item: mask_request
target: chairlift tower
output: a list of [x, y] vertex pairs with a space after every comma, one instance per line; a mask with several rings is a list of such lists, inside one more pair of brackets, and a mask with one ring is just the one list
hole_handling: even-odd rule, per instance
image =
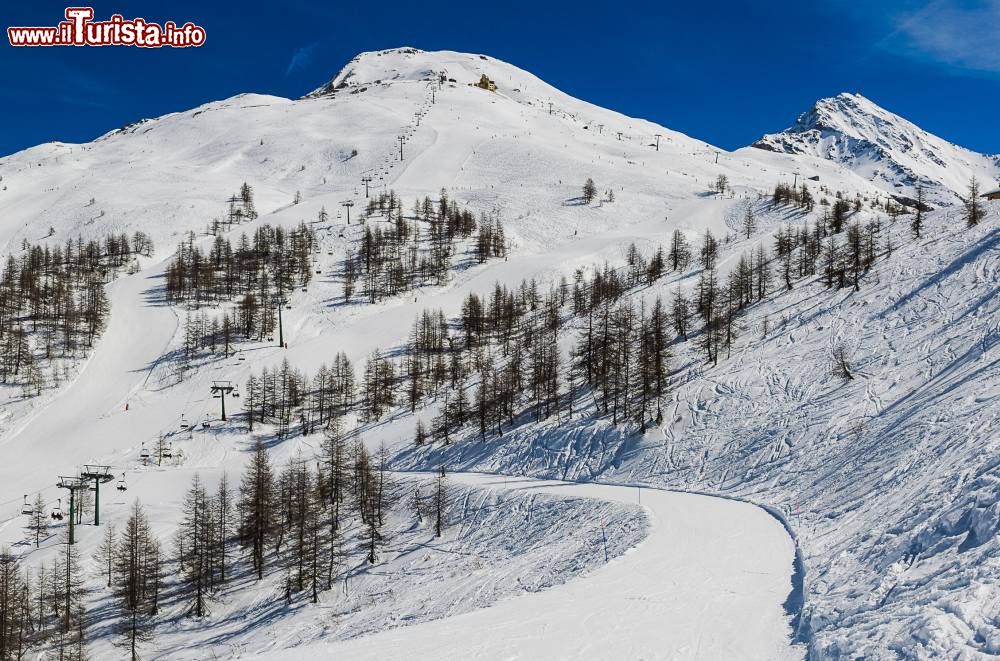
[[367, 175], [362, 177], [361, 181], [364, 183], [365, 187], [366, 195], [366, 200], [369, 196], [369, 185], [373, 178], [369, 175]]
[[657, 152], [659, 151], [659, 147], [660, 139], [662, 136], [662, 134], [655, 134], [656, 142], [656, 143], [655, 147]]
[[283, 327], [282, 308], [286, 305], [287, 301], [283, 295], [280, 294], [276, 302], [278, 309], [279, 333], [279, 347], [284, 348], [283, 333]]
[[[349, 200], [345, 200], [341, 202], [341, 206], [346, 209], [346, 216], [347, 224], [350, 225], [350, 210], [354, 205], [353, 201]], [[368, 183], [366, 180], [366, 198], [368, 195]], [[370, 181], [370, 178], [367, 180]]]
[[221, 417], [222, 421], [227, 421], [225, 406], [225, 396], [233, 391], [234, 388], [231, 381], [213, 381], [213, 385], [211, 387], [211, 392], [212, 394], [221, 398]]
[[398, 136], [399, 143], [400, 157], [400, 161], [404, 160], [403, 159], [403, 144], [405, 141], [405, 136], [399, 135], [401, 136]]
[[100, 525], [100, 485], [111, 481], [113, 478], [109, 471], [111, 466], [85, 465], [83, 470], [80, 474], [80, 478], [88, 480], [93, 480], [94, 485], [95, 501], [94, 523], [95, 527]]
[[57, 485], [58, 488], [66, 489], [70, 492], [69, 501], [69, 523], [68, 544], [75, 544], [76, 492], [81, 492], [89, 488], [89, 480], [79, 476], [60, 476]]

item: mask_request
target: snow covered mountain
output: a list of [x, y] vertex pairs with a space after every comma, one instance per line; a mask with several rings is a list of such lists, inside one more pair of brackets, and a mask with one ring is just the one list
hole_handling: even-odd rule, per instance
[[794, 125], [779, 133], [766, 135], [752, 144], [755, 148], [789, 154], [806, 154], [834, 161], [857, 173], [893, 194], [912, 198], [918, 182], [924, 184], [939, 203], [952, 203], [957, 196], [966, 196], [971, 178], [976, 176], [984, 189], [991, 189], [1000, 176], [1000, 156], [989, 156], [973, 152], [935, 136], [859, 94], [844, 93], [815, 102], [813, 108], [799, 116]]
[[[1000, 243], [995, 206], [971, 229], [955, 204], [970, 176], [995, 177], [996, 161], [950, 145], [855, 95], [823, 101], [794, 128], [735, 152], [570, 97], [528, 72], [485, 55], [400, 48], [358, 55], [326, 84], [297, 100], [248, 94], [129, 125], [84, 145], [46, 144], [0, 159], [0, 254], [22, 258], [22, 242], [62, 244], [71, 239], [142, 230], [151, 236], [157, 252], [108, 287], [111, 321], [91, 353], [31, 398], [15, 383], [0, 386], [0, 545], [11, 544], [30, 568], [58, 557], [62, 520], [37, 550], [25, 540], [22, 498], [39, 493], [49, 509], [64, 495], [53, 483], [87, 464], [111, 464], [129, 488], [102, 501], [102, 518], [121, 527], [138, 496], [154, 516], [154, 533], [168, 541], [182, 522], [181, 502], [194, 474], [213, 485], [225, 471], [235, 485], [256, 440], [267, 442], [277, 465], [316, 458], [325, 436], [319, 430], [278, 439], [267, 424], [248, 431], [243, 409], [222, 421], [209, 387], [223, 379], [244, 389], [251, 375], [288, 365], [311, 373], [341, 351], [354, 363], [360, 383], [366, 357], [404, 355], [416, 315], [439, 308], [457, 329], [469, 294], [487, 297], [500, 286], [544, 292], [591, 278], [604, 262], [624, 271], [633, 245], [649, 256], [680, 232], [696, 251], [707, 230], [719, 238], [719, 282], [753, 265], [770, 269], [769, 285], [738, 313], [732, 348], [714, 365], [705, 361], [701, 319], [671, 342], [669, 395], [660, 422], [611, 421], [569, 366], [586, 324], [567, 302], [557, 343], [563, 408], [547, 417], [521, 411], [500, 436], [468, 424], [449, 441], [414, 447], [415, 425], [436, 418], [447, 400], [441, 392], [406, 406], [404, 392], [381, 419], [345, 414], [344, 430], [376, 451], [384, 441], [401, 495], [386, 516], [386, 543], [372, 572], [359, 548], [360, 529], [349, 527], [337, 587], [311, 600], [287, 599], [281, 571], [257, 583], [247, 575], [213, 595], [208, 615], [194, 620], [171, 582], [149, 651], [159, 658], [406, 658], [411, 650], [432, 650], [438, 658], [592, 658], [625, 657], [791, 659], [980, 657], [1000, 653], [1000, 465], [997, 461], [1000, 418]], [[308, 222], [318, 236], [307, 287], [295, 287], [283, 312], [285, 348], [266, 338], [237, 340], [238, 357], [212, 349], [182, 370], [187, 317], [233, 310], [233, 301], [170, 305], [163, 294], [167, 266], [179, 242], [210, 250], [216, 239], [207, 232], [245, 181], [254, 187], [259, 217], [220, 231], [235, 243], [264, 224], [292, 228]], [[463, 208], [504, 219], [507, 256], [480, 264], [460, 252], [446, 278], [379, 301], [344, 300], [345, 258], [373, 227], [389, 235], [397, 225], [381, 212], [357, 222], [369, 198], [393, 190], [411, 219], [415, 201], [441, 192]], [[807, 244], [837, 198], [858, 202], [846, 218], [868, 239], [873, 261], [854, 287], [831, 288], [797, 242], [786, 276], [772, 247], [791, 229]], [[703, 268], [695, 261], [627, 289], [621, 300], [647, 314], [655, 298], [696, 297]], [[495, 474], [457, 476], [440, 540], [411, 504], [426, 489], [439, 466]], [[85, 562], [97, 658], [113, 658], [111, 602], [95, 562]], [[883, 211], [888, 194], [910, 195], [917, 176], [935, 188], [921, 239], [913, 239], [906, 215], [894, 222]], [[817, 205], [772, 203], [774, 187], [795, 182], [807, 184]], [[141, 459], [163, 434], [175, 445], [175, 458], [159, 466]], [[842, 234], [822, 236], [821, 251], [843, 267], [847, 246]], [[84, 525], [78, 531], [82, 558], [93, 558], [102, 530]], [[830, 364], [838, 348], [853, 371], [850, 380], [836, 376]], [[566, 480], [561, 486], [505, 479], [504, 475]], [[580, 196], [587, 177], [597, 185], [591, 204]], [[696, 492], [650, 496], [645, 488]]]

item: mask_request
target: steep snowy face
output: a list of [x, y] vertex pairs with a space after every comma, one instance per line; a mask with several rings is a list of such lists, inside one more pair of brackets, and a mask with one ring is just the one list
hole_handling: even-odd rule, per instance
[[858, 94], [843, 93], [837, 96], [818, 100], [812, 109], [800, 116], [793, 126], [779, 133], [766, 135], [754, 143], [752, 147], [775, 152], [816, 156], [839, 163], [861, 175], [892, 194], [912, 197], [917, 185], [921, 183], [928, 188], [929, 198], [941, 204], [956, 203], [958, 197], [966, 194], [971, 179], [975, 175], [983, 188], [989, 188], [1000, 175], [1000, 157], [983, 155], [953, 144], [926, 131]]
[[305, 98], [340, 97], [360, 94], [374, 88], [401, 87], [414, 83], [466, 88], [482, 83], [500, 99], [511, 101], [580, 123], [580, 127], [616, 135], [613, 131], [624, 129], [624, 135], [639, 129], [645, 131], [648, 143], [657, 132], [666, 144], [688, 153], [696, 150], [717, 149], [705, 142], [640, 119], [625, 118], [618, 113], [573, 97], [529, 72], [511, 64], [486, 55], [451, 51], [424, 51], [409, 46], [378, 51], [362, 52], [356, 56], [327, 83], [307, 94]]

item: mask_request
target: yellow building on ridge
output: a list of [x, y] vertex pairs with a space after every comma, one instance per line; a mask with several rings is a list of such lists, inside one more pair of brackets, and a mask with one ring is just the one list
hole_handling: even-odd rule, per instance
[[484, 74], [482, 74], [479, 82], [472, 85], [492, 92], [496, 92], [496, 84]]

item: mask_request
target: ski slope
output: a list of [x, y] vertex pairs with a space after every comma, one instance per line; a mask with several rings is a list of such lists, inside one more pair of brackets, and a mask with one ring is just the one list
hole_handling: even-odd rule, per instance
[[[85, 362], [77, 375], [56, 393], [50, 393], [39, 402], [29, 401], [31, 408], [21, 428], [0, 437], [0, 451], [4, 456], [17, 458], [16, 462], [0, 462], [0, 480], [5, 486], [5, 494], [37, 490], [39, 484], [52, 481], [54, 473], [95, 460], [104, 459], [121, 448], [121, 439], [128, 438], [136, 418], [167, 424], [158, 407], [150, 407], [142, 394], [149, 389], [148, 376], [173, 339], [177, 326], [177, 312], [155, 300], [155, 290], [162, 275], [161, 265], [155, 265], [142, 273], [123, 277], [109, 286], [109, 299], [113, 310], [108, 327], [91, 357]], [[54, 500], [57, 490], [53, 486], [43, 490], [48, 500]], [[85, 421], [86, 430], [81, 430], [81, 421]]]
[[590, 498], [625, 503], [641, 502], [650, 520], [650, 534], [638, 547], [586, 577], [546, 591], [505, 601], [473, 613], [332, 644], [307, 645], [259, 656], [269, 661], [331, 658], [403, 660], [416, 658], [450, 660], [523, 659], [766, 659], [774, 661], [801, 658], [801, 651], [792, 647], [788, 615], [781, 607], [792, 591], [791, 572], [795, 548], [780, 522], [759, 508], [735, 501], [693, 494], [586, 483], [570, 483], [465, 473], [455, 477], [463, 483], [481, 488], [530, 491], [579, 498]]

